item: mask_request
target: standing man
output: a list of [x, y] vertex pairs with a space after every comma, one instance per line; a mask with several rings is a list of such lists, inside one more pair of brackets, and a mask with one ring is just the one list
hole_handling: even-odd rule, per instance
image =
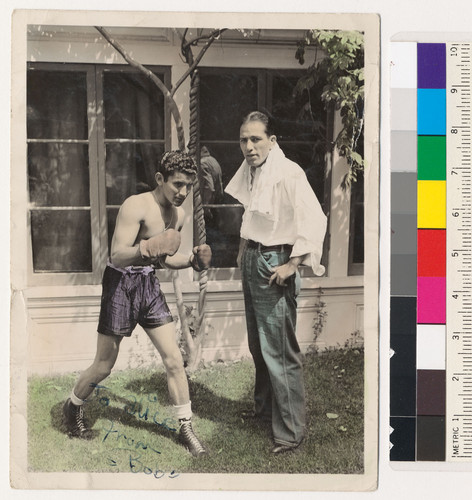
[[196, 165], [189, 155], [176, 151], [164, 154], [155, 177], [157, 185], [153, 191], [134, 195], [125, 200], [119, 211], [111, 246], [111, 256], [104, 273], [96, 355], [92, 365], [81, 374], [63, 408], [63, 421], [70, 437], [92, 439], [92, 431], [87, 428], [84, 418], [83, 405], [96, 386], [109, 375], [115, 363], [123, 337], [129, 337], [137, 324], [141, 325], [160, 354], [166, 370], [169, 394], [179, 423], [179, 440], [195, 456], [206, 454], [205, 449], [193, 431], [191, 420], [192, 415], [188, 384], [181, 354], [175, 339], [176, 333], [173, 318], [154, 272], [156, 267], [179, 269], [192, 266], [197, 272], [208, 268], [211, 258], [211, 251], [209, 245], [201, 245], [194, 248], [190, 256], [177, 252], [180, 245], [180, 236], [185, 214], [181, 206], [191, 189], [196, 175]]
[[240, 129], [240, 146], [245, 159], [225, 191], [243, 204], [245, 209], [242, 221], [238, 265], [241, 269], [246, 315], [249, 348], [255, 364], [254, 410], [244, 413], [243, 418], [256, 418], [271, 421], [274, 441], [272, 453], [278, 454], [296, 449], [303, 441], [305, 430], [305, 400], [302, 364], [299, 345], [296, 338], [297, 298], [299, 287], [298, 265], [303, 264], [310, 265], [316, 275], [322, 275], [325, 269], [320, 264], [326, 227], [326, 217], [301, 168], [295, 163], [287, 159], [278, 145], [268, 115], [255, 111], [246, 116]]

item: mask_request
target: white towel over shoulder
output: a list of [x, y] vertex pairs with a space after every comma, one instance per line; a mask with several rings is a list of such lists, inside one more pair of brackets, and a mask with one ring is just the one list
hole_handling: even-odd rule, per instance
[[317, 199], [306, 178], [304, 171], [294, 162], [286, 158], [277, 143], [269, 154], [265, 164], [261, 166], [257, 181], [250, 191], [250, 167], [245, 160], [224, 190], [243, 204], [246, 209], [243, 218], [241, 233], [242, 238], [255, 240], [265, 245], [289, 244], [293, 245], [291, 257], [305, 255], [303, 263], [312, 267], [316, 275], [324, 275], [324, 267], [320, 265], [326, 226], [326, 218]]

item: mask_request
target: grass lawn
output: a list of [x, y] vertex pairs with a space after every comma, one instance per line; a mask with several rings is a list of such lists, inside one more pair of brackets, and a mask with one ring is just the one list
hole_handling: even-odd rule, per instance
[[307, 402], [307, 436], [302, 446], [296, 452], [271, 457], [272, 438], [270, 424], [242, 421], [240, 412], [251, 407], [254, 371], [251, 360], [229, 363], [218, 363], [200, 370], [191, 376], [190, 383], [194, 428], [211, 453], [202, 459], [194, 459], [178, 442], [167, 392], [166, 378], [162, 368], [115, 372], [96, 389], [86, 406], [86, 418], [96, 434], [91, 441], [69, 439], [62, 428], [62, 406], [77, 378], [77, 374], [49, 377], [33, 377], [29, 380], [28, 415], [28, 461], [30, 470], [38, 472], [134, 472], [175, 474], [187, 472], [200, 473], [306, 473], [357, 474], [363, 472], [364, 406], [363, 350], [343, 349], [306, 355], [304, 364]]

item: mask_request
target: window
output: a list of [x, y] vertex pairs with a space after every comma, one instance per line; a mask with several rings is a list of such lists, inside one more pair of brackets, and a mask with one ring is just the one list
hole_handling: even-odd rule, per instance
[[[321, 106], [316, 118], [303, 116], [303, 100], [293, 96], [293, 90], [300, 74], [296, 71], [288, 71], [224, 68], [202, 68], [200, 88], [200, 145], [206, 147], [221, 166], [223, 186], [227, 185], [243, 160], [239, 145], [239, 130], [241, 119], [249, 112], [257, 109], [267, 112], [273, 117], [279, 144], [289, 158], [296, 162], [305, 170], [307, 177], [321, 204], [325, 203], [325, 167], [324, 150], [318, 146], [326, 140], [315, 141], [313, 130], [318, 130], [322, 134], [326, 133], [326, 113]], [[213, 250], [214, 257], [212, 261], [213, 266], [221, 269], [214, 272], [216, 277], [225, 275], [221, 268], [235, 268], [239, 242], [239, 233], [243, 209], [239, 203], [225, 193], [221, 202], [205, 205], [207, 239]]]
[[[153, 166], [169, 142], [169, 121], [161, 92], [143, 76], [129, 67], [84, 65], [32, 64], [27, 67], [27, 111], [29, 218], [31, 233], [31, 253], [32, 283], [37, 284], [99, 284], [106, 260], [119, 206], [129, 195], [153, 188], [154, 178]], [[154, 68], [155, 73], [169, 85], [170, 71], [164, 68]]]
[[363, 266], [364, 262], [364, 177], [362, 173], [357, 176], [357, 181], [352, 184], [351, 189], [350, 237], [349, 258], [349, 275], [359, 275], [363, 274], [364, 268]]

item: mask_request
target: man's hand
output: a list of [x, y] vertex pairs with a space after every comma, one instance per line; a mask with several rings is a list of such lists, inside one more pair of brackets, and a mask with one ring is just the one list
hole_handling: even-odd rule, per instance
[[274, 268], [274, 274], [272, 274], [269, 280], [269, 287], [275, 282], [278, 286], [287, 286], [284, 281], [295, 274], [298, 268], [298, 264], [291, 260], [284, 265]]
[[147, 240], [141, 240], [139, 244], [140, 253], [143, 259], [150, 259], [151, 261], [167, 255], [171, 256], [175, 254], [180, 246], [181, 236], [179, 232], [174, 229], [169, 229], [160, 234], [152, 237]]
[[193, 248], [193, 252], [190, 258], [190, 263], [194, 270], [198, 272], [208, 269], [210, 265], [212, 256], [212, 252], [210, 246], [206, 244], [202, 244]]

